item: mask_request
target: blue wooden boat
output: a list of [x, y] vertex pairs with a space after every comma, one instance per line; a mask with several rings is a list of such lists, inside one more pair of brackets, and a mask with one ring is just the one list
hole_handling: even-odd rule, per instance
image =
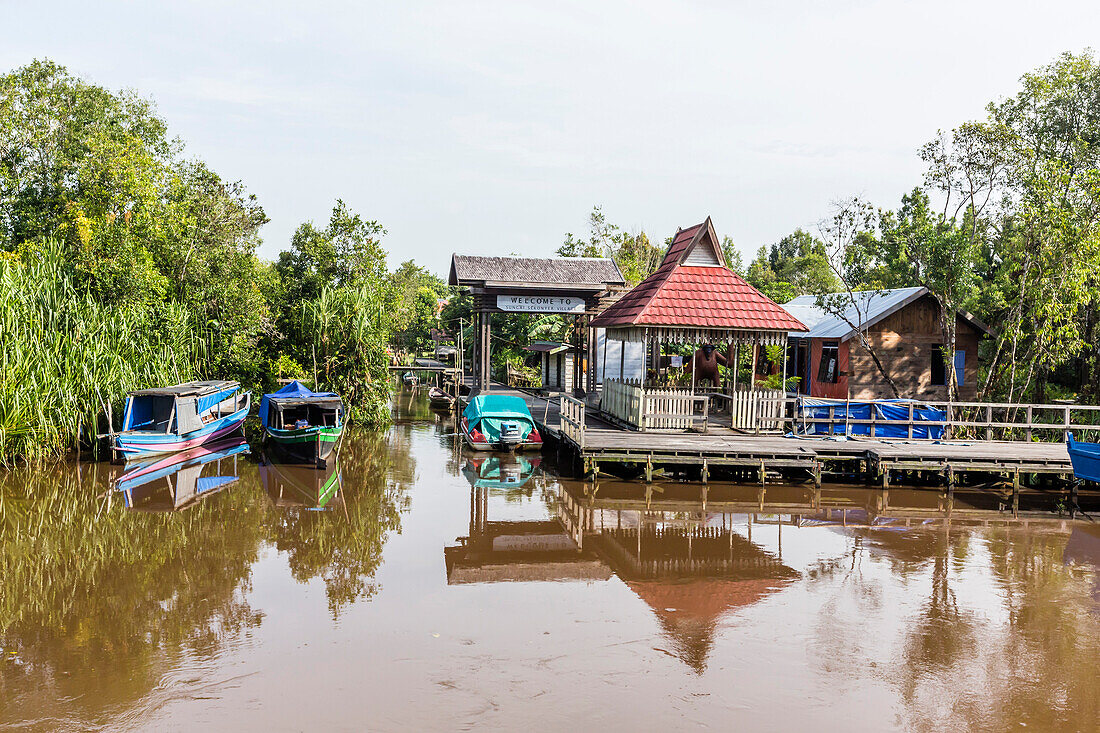
[[525, 402], [520, 396], [488, 394], [473, 397], [463, 412], [460, 428], [466, 442], [474, 450], [498, 450], [517, 451], [527, 449], [541, 449], [543, 442]]
[[1067, 433], [1067, 447], [1070, 457], [1075, 477], [1082, 480], [1100, 483], [1100, 444], [1094, 443], [1085, 443], [1074, 440], [1072, 433]]
[[340, 396], [330, 392], [313, 392], [296, 380], [276, 392], [263, 395], [260, 403], [259, 414], [265, 442], [271, 453], [285, 462], [313, 464], [325, 469], [341, 440], [344, 431], [345, 409]]
[[141, 390], [130, 393], [126, 404], [122, 432], [113, 435], [113, 450], [127, 460], [138, 459], [154, 455], [178, 452], [223, 439], [240, 431], [250, 408], [250, 393], [241, 391], [239, 383], [231, 381], [196, 381], [168, 387]]

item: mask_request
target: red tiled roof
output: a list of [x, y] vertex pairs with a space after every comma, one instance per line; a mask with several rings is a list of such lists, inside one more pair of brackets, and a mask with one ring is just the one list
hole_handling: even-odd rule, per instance
[[618, 327], [642, 325], [727, 329], [794, 331], [806, 331], [806, 327], [787, 311], [725, 267], [687, 265], [681, 264], [693, 242], [700, 240], [697, 246], [707, 245], [717, 248], [717, 242], [703, 242], [714, 237], [708, 221], [678, 232], [658, 270], [595, 318], [590, 325], [594, 327]]

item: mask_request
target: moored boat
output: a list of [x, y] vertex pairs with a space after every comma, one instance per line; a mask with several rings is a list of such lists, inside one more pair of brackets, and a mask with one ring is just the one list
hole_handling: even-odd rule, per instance
[[455, 398], [439, 387], [431, 386], [428, 392], [429, 403], [432, 408], [443, 410], [449, 410], [453, 408]]
[[419, 376], [415, 373], [410, 371], [405, 373], [402, 378], [404, 385], [414, 387], [419, 385]]
[[239, 383], [232, 381], [194, 381], [173, 386], [140, 390], [130, 393], [126, 403], [122, 431], [112, 436], [112, 449], [127, 460], [187, 450], [228, 437], [240, 430], [249, 411], [251, 392], [242, 392]]
[[296, 380], [276, 392], [263, 395], [260, 405], [260, 419], [269, 454], [286, 463], [314, 464], [324, 468], [336, 449], [343, 434], [345, 415], [343, 403], [339, 396], [330, 392], [313, 392]]
[[1074, 474], [1077, 479], [1100, 483], [1100, 444], [1076, 441], [1071, 433], [1066, 434], [1067, 446]]
[[528, 449], [541, 449], [543, 442], [524, 400], [519, 396], [487, 394], [473, 397], [463, 412], [459, 427], [468, 445], [474, 450], [497, 450], [516, 451]]

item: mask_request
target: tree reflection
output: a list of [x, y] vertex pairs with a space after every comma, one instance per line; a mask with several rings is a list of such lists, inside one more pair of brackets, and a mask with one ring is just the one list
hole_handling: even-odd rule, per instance
[[[0, 488], [0, 576], [4, 579], [0, 601], [0, 640], [6, 660], [0, 664], [0, 697], [6, 701], [7, 713], [18, 719], [23, 704], [32, 710], [31, 719], [105, 711], [149, 692], [179, 654], [206, 656], [261, 622], [262, 615], [245, 600], [252, 564], [263, 536], [262, 511], [241, 491], [224, 492], [182, 514], [127, 513], [117, 500], [108, 505], [109, 466], [85, 465], [78, 471], [65, 466], [42, 471], [26, 469], [6, 475]], [[87, 674], [94, 669], [114, 671], [109, 674]]]
[[364, 433], [347, 436], [337, 459], [342, 478], [340, 492], [343, 506], [327, 512], [310, 511], [306, 506], [276, 508], [269, 517], [268, 536], [278, 550], [286, 552], [292, 576], [302, 583], [318, 576], [325, 584], [329, 608], [335, 619], [343, 606], [362, 598], [370, 598], [378, 590], [372, 578], [381, 562], [383, 546], [389, 533], [400, 530], [400, 515], [410, 507], [407, 489], [415, 478], [415, 462], [410, 448], [408, 431], [399, 426], [389, 433]]

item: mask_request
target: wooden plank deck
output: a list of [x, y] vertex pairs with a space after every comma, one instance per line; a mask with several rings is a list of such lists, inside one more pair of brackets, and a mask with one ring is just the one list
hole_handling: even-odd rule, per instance
[[[968, 472], [999, 472], [1011, 475], [1035, 473], [1070, 475], [1072, 470], [1066, 445], [1059, 443], [974, 441], [957, 442], [860, 438], [848, 439], [746, 435], [727, 427], [709, 426], [707, 432], [633, 431], [603, 420], [595, 412], [595, 405], [590, 404], [586, 413], [585, 445], [580, 457], [587, 463], [603, 461], [648, 464], [739, 466], [766, 470], [776, 468], [802, 468], [813, 471], [817, 477], [833, 461], [864, 461], [873, 473], [888, 475], [888, 471], [920, 471], [939, 472], [949, 475]], [[520, 396], [525, 400], [541, 432], [556, 440], [568, 440], [561, 435], [560, 404], [558, 397], [547, 398], [494, 383], [493, 393]]]

